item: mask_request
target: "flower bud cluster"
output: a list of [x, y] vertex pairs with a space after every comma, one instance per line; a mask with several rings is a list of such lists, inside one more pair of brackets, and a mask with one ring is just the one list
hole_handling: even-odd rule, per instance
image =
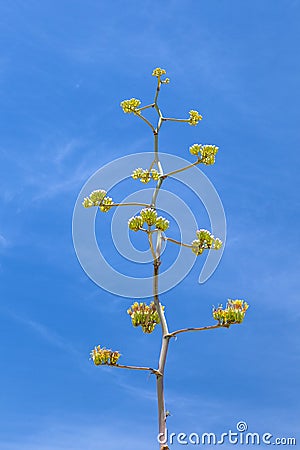
[[158, 80], [159, 80], [163, 83], [164, 83], [168, 84], [170, 81], [169, 77], [164, 80], [160, 80], [161, 76], [166, 74], [166, 70], [164, 69], [159, 68], [155, 68], [152, 73], [152, 76], [154, 76], [158, 78]]
[[189, 149], [191, 154], [197, 156], [201, 158], [201, 162], [206, 165], [211, 165], [215, 163], [215, 156], [219, 149], [217, 146], [211, 145], [194, 144]]
[[136, 232], [140, 230], [143, 226], [144, 222], [141, 216], [135, 216], [131, 218], [130, 218], [128, 222], [129, 229]]
[[140, 106], [141, 102], [139, 99], [131, 98], [130, 100], [126, 100], [122, 101], [120, 105], [125, 113], [130, 113], [139, 114], [138, 107]]
[[113, 201], [112, 198], [108, 197], [105, 197], [100, 205], [100, 210], [103, 212], [107, 212], [111, 209], [113, 205]]
[[[152, 333], [154, 330], [156, 325], [160, 323], [159, 316], [153, 301], [148, 305], [145, 303], [141, 303], [135, 302], [127, 311], [131, 318], [133, 326], [136, 327], [141, 326], [144, 333]], [[164, 309], [164, 306], [161, 307]]]
[[202, 116], [197, 112], [199, 111], [191, 110], [189, 112], [190, 117], [189, 120], [189, 124], [193, 126], [196, 126], [201, 119], [202, 121]]
[[140, 211], [140, 215], [142, 219], [148, 226], [152, 226], [156, 223], [157, 217], [157, 213], [155, 209], [151, 208], [145, 208]]
[[156, 220], [156, 221], [155, 225], [158, 230], [162, 231], [166, 231], [169, 227], [169, 221], [161, 216], [159, 216]]
[[103, 190], [94, 190], [89, 196], [89, 197], [84, 198], [84, 200], [81, 204], [86, 208], [92, 207], [94, 206], [98, 206], [102, 212], [106, 212], [110, 210], [113, 205], [113, 201], [112, 198], [106, 196], [107, 191]]
[[147, 184], [151, 179], [151, 178], [155, 181], [157, 181], [158, 180], [160, 176], [159, 172], [155, 169], [147, 170], [145, 170], [141, 168], [138, 168], [133, 171], [132, 176], [133, 179], [140, 179], [141, 182]]
[[214, 237], [209, 231], [204, 229], [199, 229], [201, 230], [197, 230], [196, 235], [197, 235], [197, 239], [192, 242], [192, 251], [198, 256], [202, 254], [204, 250], [208, 249], [212, 249], [219, 250], [222, 246], [222, 241], [219, 239]]
[[140, 211], [140, 215], [130, 218], [128, 222], [129, 229], [133, 231], [138, 231], [143, 228], [144, 222], [149, 226], [155, 225], [157, 230], [166, 231], [169, 226], [169, 221], [161, 216], [158, 217], [155, 209], [151, 208], [145, 208]]
[[213, 318], [218, 321], [220, 325], [229, 327], [232, 324], [239, 324], [243, 322], [246, 312], [249, 306], [246, 301], [240, 300], [231, 300], [229, 299], [224, 310], [222, 307], [222, 305], [217, 308], [213, 307]]
[[166, 74], [166, 70], [164, 69], [162, 69], [158, 67], [159, 68], [155, 68], [152, 73], [152, 76], [159, 77], [160, 77], [165, 74]]
[[119, 352], [110, 350], [111, 349], [101, 348], [99, 344], [98, 346], [97, 346], [93, 349], [91, 353], [91, 357], [95, 365], [115, 365], [121, 356]]

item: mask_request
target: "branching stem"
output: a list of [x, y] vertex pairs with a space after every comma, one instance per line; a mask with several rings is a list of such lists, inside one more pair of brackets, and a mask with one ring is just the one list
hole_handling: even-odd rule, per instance
[[159, 376], [161, 375], [159, 371], [155, 369], [147, 367], [143, 367], [127, 365], [113, 364], [111, 364], [110, 367], [114, 367], [119, 368], [132, 370], [149, 371], [157, 376]]
[[147, 109], [152, 108], [154, 107], [154, 103], [147, 105], [143, 107], [139, 108], [138, 109], [139, 112]]
[[123, 206], [137, 206], [146, 207], [150, 207], [150, 205], [145, 203], [141, 203], [132, 202], [128, 203], [114, 203], [110, 206], [118, 206], [116, 207]]
[[143, 114], [137, 113], [139, 114], [135, 114], [139, 117], [150, 127], [153, 132], [154, 134], [155, 132], [155, 130], [153, 126], [149, 120], [142, 115]]
[[202, 162], [202, 161], [203, 160], [199, 159], [194, 163], [190, 164], [184, 167], [170, 172], [166, 174], [164, 174], [162, 178], [164, 179], [173, 175], [179, 173], [196, 166]]
[[[158, 286], [159, 268], [161, 263], [160, 256], [162, 236], [160, 231], [157, 235], [156, 249], [154, 252], [152, 237], [152, 232], [149, 236], [149, 240], [151, 251], [153, 255], [153, 264], [154, 268], [153, 275], [153, 296], [154, 302], [160, 321], [162, 336], [161, 347], [158, 365], [158, 374], [156, 375], [157, 383], [158, 417], [159, 433], [166, 443], [166, 414], [164, 394], [164, 373], [168, 349], [170, 340], [168, 326], [164, 312], [164, 311], [160, 302], [158, 293], [159, 291]], [[163, 168], [159, 159], [158, 140], [158, 136], [160, 128], [163, 122], [162, 118], [162, 114], [157, 104], [161, 83], [160, 77], [158, 77], [158, 82], [154, 102], [154, 106], [158, 114], [158, 122], [154, 134], [154, 160], [151, 166], [151, 169], [155, 163], [156, 164], [161, 177], [158, 181], [152, 197], [151, 206], [152, 208], [156, 209], [156, 205], [157, 197], [163, 181]], [[162, 447], [167, 450], [168, 446]]]
[[[189, 331], [197, 331], [218, 328], [222, 325], [217, 325], [199, 328], [187, 328], [170, 333], [164, 311], [159, 299], [159, 290], [158, 285], [161, 250], [162, 239], [185, 247], [192, 248], [192, 246], [187, 244], [182, 243], [174, 239], [165, 237], [160, 230], [151, 231], [150, 225], [148, 229], [140, 228], [148, 234], [148, 239], [151, 252], [153, 259], [153, 299], [160, 322], [162, 335], [161, 346], [158, 364], [158, 369], [130, 366], [115, 365], [116, 367], [137, 370], [147, 370], [156, 375], [157, 385], [158, 414], [159, 436], [167, 443], [167, 438], [166, 420], [167, 416], [165, 407], [164, 390], [164, 377], [166, 360], [169, 346], [170, 339], [178, 334]], [[164, 117], [158, 105], [158, 98], [162, 82], [159, 75], [157, 78], [157, 86], [153, 103], [138, 109], [136, 115], [142, 119], [152, 130], [154, 138], [154, 157], [149, 169], [149, 173], [156, 164], [160, 176], [153, 193], [150, 205], [134, 203], [129, 205], [150, 207], [156, 209], [157, 198], [163, 182], [166, 178], [195, 166], [202, 162], [200, 158], [194, 163], [180, 169], [164, 174], [163, 168], [159, 156], [158, 135], [163, 122], [168, 121], [189, 123], [190, 119], [182, 119], [168, 118]], [[152, 125], [150, 121], [143, 116], [140, 112], [150, 108], [154, 108], [158, 114], [158, 118], [156, 128]], [[153, 239], [153, 231], [157, 232], [156, 248], [154, 248]], [[168, 445], [161, 445], [161, 450], [168, 450]], [[120, 204], [120, 206], [125, 206], [125, 204]]]
[[148, 231], [148, 237], [150, 248], [152, 254], [153, 260], [157, 257], [156, 256], [154, 249], [152, 237], [152, 233], [149, 233]]
[[169, 339], [170, 338], [174, 337], [179, 334], [186, 332], [191, 332], [209, 330], [219, 328], [229, 328], [229, 326], [228, 326], [217, 324], [218, 325], [214, 325], [202, 327], [191, 327], [178, 330], [168, 334]]
[[192, 245], [183, 243], [172, 238], [170, 238], [163, 236], [162, 239], [166, 241], [170, 241], [171, 242], [179, 245], [184, 247], [191, 248], [192, 248]]
[[191, 120], [189, 119], [182, 119], [172, 118], [168, 118], [162, 117], [162, 121], [168, 121], [179, 122], [183, 122], [187, 123]]

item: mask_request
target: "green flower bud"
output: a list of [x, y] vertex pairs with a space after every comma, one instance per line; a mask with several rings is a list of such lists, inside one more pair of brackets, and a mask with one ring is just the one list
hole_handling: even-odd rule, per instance
[[93, 359], [95, 365], [101, 365], [102, 362], [101, 357], [99, 354], [96, 354]]
[[215, 163], [215, 156], [219, 149], [219, 148], [213, 145], [204, 145], [201, 147], [201, 151], [202, 163], [206, 165], [211, 165]]
[[169, 221], [161, 216], [157, 218], [156, 221], [155, 226], [156, 224], [156, 228], [162, 231], [166, 231], [169, 227]]
[[92, 202], [93, 202], [95, 206], [98, 206], [102, 201], [105, 197], [106, 195], [106, 191], [104, 190], [96, 190], [92, 192], [89, 197]]
[[148, 325], [142, 326], [142, 329], [145, 334], [149, 334], [153, 332], [155, 328], [155, 324], [151, 323], [146, 324]]
[[196, 234], [198, 238], [201, 242], [212, 242], [213, 237], [209, 231], [204, 229], [199, 229], [201, 230], [197, 230]]
[[189, 124], [193, 126], [196, 126], [201, 119], [202, 121], [202, 116], [197, 112], [199, 111], [191, 110], [189, 112], [190, 117], [189, 120]]
[[[154, 330], [156, 325], [160, 322], [159, 316], [153, 301], [148, 305], [145, 303], [139, 303], [135, 302], [127, 312], [130, 315], [132, 323], [134, 327], [141, 326], [143, 333], [150, 333]], [[164, 307], [163, 308], [164, 311]]]
[[145, 222], [150, 226], [154, 225], [156, 221], [157, 217], [157, 213], [154, 209], [150, 208], [143, 208], [140, 213], [143, 220]]
[[121, 355], [120, 354], [118, 351], [114, 351], [110, 353], [110, 363], [111, 365], [115, 365], [118, 361]]
[[213, 307], [213, 318], [218, 321], [221, 326], [229, 327], [232, 324], [239, 324], [243, 322], [246, 312], [248, 308], [248, 304], [242, 300], [231, 300], [229, 299], [226, 305], [225, 309], [223, 309], [222, 305], [217, 308]]
[[159, 172], [155, 169], [152, 169], [151, 172], [151, 176], [154, 181], [157, 181], [158, 180], [160, 176]]
[[201, 150], [201, 144], [196, 144], [192, 145], [189, 149], [190, 153], [193, 155], [198, 156]]
[[148, 170], [144, 170], [140, 177], [140, 181], [143, 183], [147, 184], [150, 180], [150, 174]]
[[106, 349], [102, 349], [102, 360], [103, 364], [107, 364], [109, 363], [110, 355], [111, 351]]
[[222, 246], [222, 241], [220, 239], [216, 238], [214, 241], [214, 248], [215, 250], [219, 250]]
[[112, 207], [113, 202], [111, 198], [107, 197], [105, 197], [106, 195], [106, 191], [104, 190], [96, 190], [91, 193], [89, 197], [85, 198], [84, 199], [83, 203], [82, 203], [84, 207], [88, 208], [94, 206], [99, 206], [101, 211], [106, 212]]
[[159, 172], [155, 169], [151, 169], [151, 171], [142, 169], [143, 168], [138, 168], [133, 171], [132, 176], [133, 179], [140, 179], [141, 182], [147, 184], [150, 180], [151, 178], [156, 181], [158, 180], [160, 176]]
[[140, 230], [143, 226], [144, 221], [141, 216], [136, 216], [129, 219], [128, 224], [128, 225], [131, 230], [136, 232]]
[[108, 197], [105, 197], [102, 201], [99, 207], [102, 212], [108, 212], [111, 208], [113, 205], [113, 203], [112, 198]]
[[143, 173], [143, 169], [142, 168], [138, 168], [134, 170], [132, 174], [132, 178], [135, 179], [139, 179]]
[[125, 100], [120, 103], [122, 104], [120, 104], [125, 114], [126, 113], [131, 113], [138, 114], [139, 112], [137, 110], [141, 103], [142, 102], [138, 99], [132, 98], [129, 100]]
[[192, 245], [192, 249], [193, 253], [194, 253], [198, 256], [202, 254], [203, 253], [203, 249], [201, 247], [200, 241], [198, 240], [194, 240], [191, 245]]
[[202, 229], [201, 230], [197, 230], [196, 234], [198, 239], [194, 241], [193, 240], [192, 247], [193, 245], [192, 251], [197, 254], [201, 254], [205, 249], [210, 249], [219, 250], [222, 246], [222, 241], [219, 239], [214, 237], [208, 230]]
[[112, 365], [116, 364], [121, 355], [118, 351], [113, 351], [105, 348], [101, 348], [99, 344], [98, 346], [93, 349], [91, 353], [91, 357], [95, 365]]
[[152, 77], [153, 76], [160, 78], [162, 75], [166, 74], [166, 70], [159, 68], [155, 68], [152, 73]]
[[82, 204], [85, 208], [93, 207], [94, 205], [94, 203], [90, 200], [91, 199], [87, 197], [85, 198], [84, 199], [84, 200]]
[[84, 198], [83, 205], [86, 209], [87, 208], [94, 206], [99, 206], [101, 202], [104, 198], [106, 194], [106, 191], [102, 190], [94, 190], [89, 196], [89, 197]]

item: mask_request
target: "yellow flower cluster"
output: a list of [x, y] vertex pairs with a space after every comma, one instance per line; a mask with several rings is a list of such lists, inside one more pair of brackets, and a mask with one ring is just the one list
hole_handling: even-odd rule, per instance
[[192, 242], [192, 251], [198, 256], [202, 254], [204, 250], [209, 249], [219, 250], [222, 246], [222, 241], [219, 239], [214, 237], [209, 231], [204, 229], [199, 229], [201, 230], [197, 230], [196, 235], [197, 235], [197, 239]]
[[158, 77], [158, 78], [165, 74], [166, 74], [166, 70], [164, 69], [162, 69], [158, 67], [159, 68], [155, 68], [152, 73], [152, 76]]
[[157, 218], [157, 211], [151, 208], [145, 208], [140, 211], [140, 215], [143, 221], [149, 226], [153, 226], [156, 222]]
[[161, 80], [161, 76], [166, 74], [166, 70], [164, 69], [159, 68], [155, 68], [152, 73], [152, 76], [154, 76], [158, 78], [158, 82], [159, 81], [162, 83], [168, 84], [170, 81], [170, 79], [168, 78], [163, 79], [165, 80]]
[[130, 100], [126, 100], [122, 101], [120, 105], [125, 113], [130, 113], [139, 114], [138, 107], [140, 106], [141, 102], [139, 99], [131, 98]]
[[95, 365], [115, 365], [118, 361], [121, 355], [118, 351], [113, 351], [109, 349], [103, 348], [101, 348], [99, 344], [98, 346], [97, 346], [93, 349], [91, 353], [91, 357]]
[[[160, 323], [159, 316], [153, 301], [148, 305], [145, 303], [141, 303], [135, 302], [127, 311], [131, 318], [133, 326], [136, 327], [141, 326], [144, 333], [152, 333], [154, 330], [156, 325]], [[164, 309], [164, 305], [162, 308]]]
[[106, 212], [110, 210], [113, 205], [113, 201], [112, 198], [106, 196], [106, 191], [104, 190], [94, 190], [89, 196], [89, 197], [84, 198], [82, 204], [85, 208], [89, 208], [94, 206], [98, 206], [102, 212]]
[[156, 229], [160, 230], [161, 231], [166, 231], [168, 229], [169, 225], [169, 221], [161, 216], [156, 219], [156, 224], [155, 222]]
[[158, 217], [155, 209], [151, 208], [145, 208], [140, 211], [140, 216], [135, 216], [129, 219], [128, 224], [129, 228], [133, 231], [138, 231], [142, 228], [145, 222], [149, 226], [155, 225], [157, 230], [166, 231], [169, 226], [169, 221], [162, 217]]
[[144, 222], [141, 216], [135, 216], [131, 218], [130, 218], [128, 222], [129, 229], [136, 232], [140, 230], [143, 226]]
[[189, 112], [190, 117], [189, 120], [189, 124], [193, 126], [196, 126], [201, 119], [202, 121], [202, 116], [197, 112], [199, 111], [191, 110]]
[[100, 210], [103, 212], [107, 212], [111, 209], [113, 205], [113, 201], [112, 198], [108, 197], [105, 197], [102, 202], [100, 206]]
[[224, 310], [222, 307], [222, 305], [217, 308], [213, 307], [213, 318], [218, 321], [220, 325], [229, 327], [232, 324], [239, 324], [243, 322], [246, 312], [249, 306], [246, 301], [240, 300], [231, 300], [229, 299]]
[[219, 148], [213, 145], [203, 145], [201, 149], [202, 163], [204, 163], [206, 165], [211, 165], [215, 163], [215, 156], [219, 149]]
[[152, 179], [151, 178], [156, 181], [158, 180], [160, 175], [158, 171], [155, 169], [151, 169], [151, 171], [142, 169], [143, 168], [138, 168], [133, 171], [132, 176], [133, 179], [140, 179], [141, 182], [145, 184], [150, 183], [148, 182]]
[[201, 162], [206, 165], [211, 165], [215, 163], [215, 156], [219, 149], [217, 146], [211, 145], [194, 144], [189, 149], [191, 154], [197, 156], [201, 158]]

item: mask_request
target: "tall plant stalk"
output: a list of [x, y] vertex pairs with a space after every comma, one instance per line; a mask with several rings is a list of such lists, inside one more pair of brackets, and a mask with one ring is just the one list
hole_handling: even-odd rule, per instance
[[[209, 330], [224, 327], [228, 328], [232, 325], [242, 323], [248, 306], [243, 300], [229, 300], [224, 308], [220, 306], [213, 309], [213, 317], [218, 324], [201, 327], [189, 327], [170, 332], [168, 326], [164, 309], [159, 297], [159, 274], [161, 263], [161, 250], [163, 241], [189, 248], [199, 257], [206, 250], [217, 250], [221, 248], [222, 242], [208, 231], [201, 229], [196, 231], [196, 238], [191, 244], [183, 243], [164, 234], [169, 227], [169, 221], [162, 217], [157, 217], [157, 200], [162, 183], [171, 176], [201, 164], [208, 166], [214, 164], [218, 147], [211, 145], [194, 144], [190, 148], [190, 153], [197, 158], [195, 162], [176, 170], [165, 173], [162, 166], [159, 155], [159, 134], [162, 124], [168, 121], [188, 123], [194, 127], [203, 118], [196, 110], [190, 110], [188, 119], [180, 119], [164, 117], [158, 104], [158, 99], [162, 84], [168, 84], [169, 78], [161, 79], [165, 73], [165, 69], [157, 68], [151, 74], [157, 78], [157, 85], [153, 103], [140, 107], [141, 101], [134, 98], [123, 101], [121, 105], [125, 113], [132, 113], [149, 126], [153, 134], [154, 142], [153, 161], [148, 169], [139, 168], [133, 171], [132, 177], [146, 183], [154, 180], [156, 183], [150, 203], [115, 203], [103, 189], [92, 192], [83, 202], [83, 206], [87, 208], [95, 206], [105, 213], [114, 207], [123, 206], [138, 206], [143, 207], [139, 215], [129, 219], [128, 224], [130, 229], [135, 232], [140, 231], [147, 234], [153, 261], [153, 300], [151, 304], [135, 302], [127, 312], [131, 316], [132, 324], [136, 327], [141, 326], [144, 333], [151, 333], [159, 323], [161, 328], [161, 345], [157, 368], [135, 366], [119, 364], [120, 353], [98, 346], [93, 349], [91, 355], [95, 365], [109, 365], [116, 368], [133, 370], [146, 371], [155, 374], [156, 380], [158, 411], [158, 440], [161, 450], [168, 450], [166, 421], [168, 415], [165, 405], [164, 389], [165, 369], [170, 339], [182, 333]], [[158, 116], [156, 125], [152, 124], [143, 114], [150, 108], [154, 108]], [[156, 242], [152, 239], [155, 234]]]

